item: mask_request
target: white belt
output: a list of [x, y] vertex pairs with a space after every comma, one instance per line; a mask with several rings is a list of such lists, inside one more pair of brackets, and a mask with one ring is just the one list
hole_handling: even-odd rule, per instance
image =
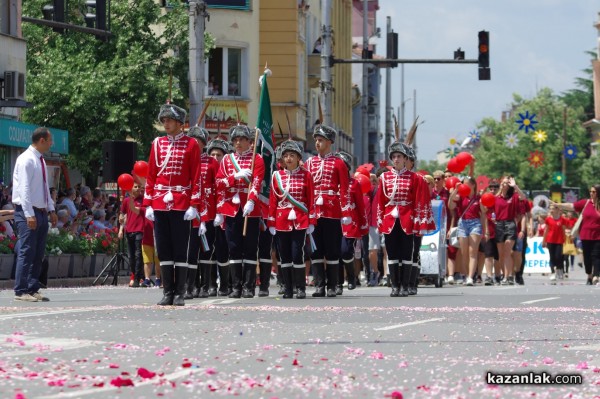
[[339, 192], [337, 192], [333, 190], [314, 190], [314, 194], [317, 195], [339, 195]]
[[407, 201], [401, 200], [403, 201], [391, 201], [386, 204], [386, 206], [395, 206], [397, 205], [404, 206], [408, 205], [412, 203], [412, 201]]
[[192, 188], [190, 185], [186, 186], [185, 187], [180, 185], [176, 186], [169, 186], [160, 184], [156, 184], [158, 185], [155, 185], [155, 189], [161, 191], [166, 191], [183, 192]]
[[227, 191], [231, 192], [235, 192], [238, 193], [242, 192], [244, 193], [248, 193], [248, 189], [247, 188], [243, 189], [231, 188]]

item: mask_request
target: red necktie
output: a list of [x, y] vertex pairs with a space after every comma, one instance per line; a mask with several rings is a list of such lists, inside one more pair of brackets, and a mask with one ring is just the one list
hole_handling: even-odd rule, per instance
[[46, 178], [46, 174], [45, 163], [43, 157], [44, 156], [40, 156], [40, 162], [41, 160], [43, 178], [44, 186], [43, 191], [44, 189], [44, 194], [45, 206], [47, 209], [48, 205], [48, 191]]

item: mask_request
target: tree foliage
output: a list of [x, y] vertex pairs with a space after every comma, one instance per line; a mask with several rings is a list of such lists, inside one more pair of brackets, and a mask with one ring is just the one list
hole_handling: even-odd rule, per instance
[[[147, 153], [149, 144], [157, 133], [155, 125], [159, 106], [167, 100], [170, 92], [169, 77], [173, 75], [172, 102], [185, 106], [187, 96], [188, 46], [187, 42], [188, 20], [186, 9], [182, 6], [174, 7], [167, 13], [161, 13], [161, 8], [152, 0], [111, 0], [111, 37], [107, 42], [100, 41], [92, 35], [71, 31], [60, 34], [47, 27], [23, 23], [23, 34], [27, 41], [27, 64], [28, 99], [35, 107], [24, 112], [23, 119], [27, 122], [69, 130], [70, 153], [67, 159], [69, 166], [79, 170], [89, 179], [98, 173], [101, 161], [101, 143], [106, 140], [124, 140], [129, 137], [139, 142], [138, 155], [143, 158]], [[84, 0], [69, 1], [68, 23], [85, 26], [83, 19]], [[29, 0], [24, 3], [24, 15], [41, 18], [41, 8], [48, 0]]]

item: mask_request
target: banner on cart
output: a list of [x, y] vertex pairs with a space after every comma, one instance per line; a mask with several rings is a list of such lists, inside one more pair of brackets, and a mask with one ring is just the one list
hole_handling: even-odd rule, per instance
[[527, 238], [527, 246], [525, 256], [524, 273], [550, 273], [549, 256], [547, 249], [542, 247], [542, 237]]

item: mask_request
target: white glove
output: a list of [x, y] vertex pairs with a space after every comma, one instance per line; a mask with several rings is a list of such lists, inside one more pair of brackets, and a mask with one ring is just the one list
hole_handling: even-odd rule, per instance
[[312, 224], [308, 226], [307, 230], [307, 234], [312, 234], [314, 231], [314, 224], [313, 226]]
[[269, 227], [269, 230], [270, 234], [274, 236], [275, 234], [276, 236], [276, 231], [275, 227]]
[[224, 218], [222, 214], [216, 214], [215, 218], [213, 223], [215, 227], [222, 225], [224, 221]]
[[241, 169], [241, 170], [235, 173], [234, 176], [235, 179], [242, 179], [246, 178], [246, 179], [250, 178], [250, 177], [252, 173], [250, 169]]
[[341, 217], [341, 222], [343, 225], [347, 225], [351, 223], [353, 218], [345, 216], [347, 217]]
[[201, 222], [198, 233], [199, 233], [199, 236], [203, 235], [207, 232], [207, 228], [206, 227], [205, 222]]
[[145, 213], [145, 217], [149, 220], [154, 222], [155, 221], [154, 212], [152, 207], [147, 207]]
[[192, 206], [190, 206], [187, 210], [184, 215], [184, 220], [189, 221], [196, 219], [198, 215], [198, 212], [196, 208]]
[[245, 217], [249, 214], [254, 210], [254, 202], [252, 201], [247, 201], [243, 209], [243, 217]]

